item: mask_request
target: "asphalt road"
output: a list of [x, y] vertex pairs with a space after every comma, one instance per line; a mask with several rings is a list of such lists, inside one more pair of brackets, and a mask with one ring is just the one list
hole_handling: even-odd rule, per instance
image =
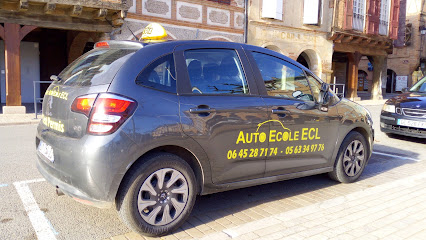
[[[36, 125], [0, 126], [0, 240], [7, 239], [37, 239], [36, 229], [48, 229], [46, 235], [58, 239], [103, 239], [126, 233], [130, 231], [120, 220], [114, 209], [98, 209], [78, 203], [66, 196], [56, 196], [54, 187], [45, 182], [35, 167], [35, 137]], [[283, 189], [283, 183], [276, 183], [259, 186], [199, 197], [192, 215], [201, 215], [208, 211], [219, 211], [225, 208], [242, 208], [271, 201], [275, 198], [302, 194], [318, 188], [325, 188], [337, 184], [323, 175], [286, 181]], [[426, 161], [426, 146], [424, 140], [407, 137], [389, 136], [379, 131], [379, 117], [381, 106], [366, 106], [372, 113], [376, 131], [375, 138], [374, 153], [362, 177], [366, 179], [370, 176], [379, 174], [402, 165], [415, 164], [420, 161]]]

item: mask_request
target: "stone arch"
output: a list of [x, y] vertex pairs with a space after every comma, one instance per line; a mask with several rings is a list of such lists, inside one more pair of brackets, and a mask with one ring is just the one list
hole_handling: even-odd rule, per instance
[[97, 33], [83, 32], [79, 32], [74, 38], [71, 43], [69, 47], [68, 56], [68, 63], [72, 62], [76, 59], [83, 54], [85, 48], [87, 43], [90, 42], [95, 42], [99, 40], [99, 37]]
[[211, 36], [205, 39], [206, 40], [218, 41], [233, 42], [232, 40], [226, 37], [222, 36]]
[[261, 47], [271, 50], [272, 50], [281, 54], [284, 54], [282, 50], [278, 47], [277, 46], [270, 43], [264, 43], [266, 44], [261, 45]]
[[303, 51], [298, 55], [297, 61], [303, 65], [307, 66], [312, 72], [318, 76], [321, 76], [322, 72], [322, 66], [320, 57], [316, 51], [312, 49], [307, 49]]

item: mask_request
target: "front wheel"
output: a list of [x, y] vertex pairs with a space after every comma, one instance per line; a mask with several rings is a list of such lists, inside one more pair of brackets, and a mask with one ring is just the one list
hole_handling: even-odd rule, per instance
[[358, 132], [350, 132], [345, 138], [340, 147], [334, 167], [333, 171], [329, 173], [330, 178], [337, 181], [344, 183], [348, 183], [355, 182], [359, 178], [363, 171], [367, 162], [368, 158], [368, 153], [367, 144], [365, 139], [363, 135]]
[[118, 200], [118, 211], [123, 221], [134, 231], [147, 236], [159, 236], [167, 234], [178, 228], [188, 217], [194, 204], [196, 196], [196, 182], [194, 174], [190, 166], [182, 159], [176, 155], [165, 153], [159, 153], [148, 158], [143, 163], [136, 166], [131, 171], [124, 181], [123, 189], [120, 193]]

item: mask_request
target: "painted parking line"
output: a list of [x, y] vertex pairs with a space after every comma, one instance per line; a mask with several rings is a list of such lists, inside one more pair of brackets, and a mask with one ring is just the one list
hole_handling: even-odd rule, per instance
[[7, 187], [9, 185], [7, 184], [0, 184], [0, 188], [3, 187]]
[[418, 159], [417, 159], [404, 156], [393, 154], [386, 153], [373, 151], [373, 154], [375, 154], [389, 157], [402, 159], [418, 162], [422, 161]]
[[53, 227], [40, 209], [28, 185], [30, 183], [41, 182], [46, 180], [43, 179], [36, 179], [32, 180], [13, 183], [20, 197], [25, 209], [28, 216], [39, 240], [52, 240], [56, 239], [55, 234], [56, 231], [52, 230]]

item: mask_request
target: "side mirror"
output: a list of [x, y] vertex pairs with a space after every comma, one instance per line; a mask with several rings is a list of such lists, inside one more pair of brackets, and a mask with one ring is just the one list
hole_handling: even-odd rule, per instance
[[323, 92], [328, 92], [330, 87], [329, 84], [323, 82], [321, 85], [321, 87], [320, 91]]
[[330, 98], [329, 89], [329, 85], [326, 83], [322, 83], [321, 86], [320, 93], [320, 97], [318, 107], [319, 110], [324, 112], [328, 112], [328, 106]]

